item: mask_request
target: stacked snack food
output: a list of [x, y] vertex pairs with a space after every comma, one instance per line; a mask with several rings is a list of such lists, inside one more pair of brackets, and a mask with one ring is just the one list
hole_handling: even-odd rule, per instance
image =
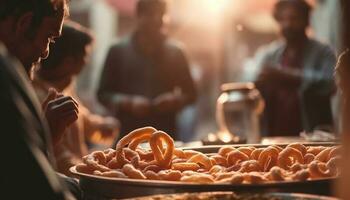
[[[273, 145], [265, 148], [245, 147], [236, 148], [229, 146], [221, 147], [218, 153], [207, 155], [197, 151], [189, 150], [183, 150], [175, 148], [173, 139], [163, 131], [159, 131], [151, 127], [145, 127], [134, 131], [125, 136], [119, 141], [115, 149], [108, 149], [104, 151], [97, 151], [88, 155], [83, 158], [83, 163], [76, 166], [78, 172], [113, 178], [120, 178], [143, 179], [173, 181], [208, 184], [214, 183], [227, 184], [239, 184], [260, 183], [284, 181], [301, 181], [324, 178], [335, 177], [339, 175], [338, 163], [340, 159], [340, 146], [329, 147], [319, 146], [313, 146], [307, 147], [298, 143], [294, 143], [289, 145], [284, 148]], [[139, 147], [139, 144], [147, 142], [151, 145], [149, 150], [144, 149]]]

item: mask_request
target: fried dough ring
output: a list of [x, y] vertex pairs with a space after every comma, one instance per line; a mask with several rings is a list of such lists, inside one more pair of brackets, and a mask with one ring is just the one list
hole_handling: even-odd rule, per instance
[[236, 174], [232, 176], [230, 180], [230, 183], [233, 184], [241, 184], [244, 180], [244, 176], [241, 174]]
[[76, 165], [76, 171], [82, 173], [88, 174], [92, 174], [95, 170], [93, 167], [89, 166], [84, 163], [83, 163]]
[[135, 151], [140, 144], [144, 142], [148, 142], [152, 136], [152, 134], [144, 134], [146, 135], [142, 135], [139, 137], [134, 138], [129, 144], [128, 146], [130, 149]]
[[176, 170], [163, 170], [159, 172], [158, 171], [158, 176], [159, 176], [161, 180], [174, 181], [179, 181], [181, 179], [182, 175], [180, 171]]
[[115, 149], [109, 148], [103, 151], [103, 152], [105, 155], [106, 159], [106, 163], [110, 162], [116, 155], [116, 153]]
[[105, 166], [107, 164], [106, 162], [107, 160], [105, 155], [103, 151], [96, 151], [88, 155], [83, 157], [83, 160], [85, 164], [89, 166], [95, 170], [98, 170], [102, 172], [110, 171], [111, 169]]
[[96, 170], [96, 171], [93, 172], [94, 176], [95, 175], [111, 178], [128, 178], [124, 173], [116, 170], [113, 170], [105, 172], [101, 172]]
[[204, 184], [209, 184], [214, 183], [214, 180], [212, 176], [211, 175], [203, 174], [194, 174], [190, 176], [183, 176], [180, 180], [180, 181], [185, 182], [190, 182]]
[[157, 165], [149, 165], [143, 169], [144, 172], [148, 171], [152, 171], [156, 173], [157, 173], [163, 169], [159, 166]]
[[134, 157], [138, 157], [140, 158], [139, 154], [135, 151], [129, 148], [123, 148], [123, 150], [125, 158], [129, 160], [130, 162]]
[[316, 156], [322, 151], [325, 149], [326, 149], [326, 147], [320, 146], [310, 146], [312, 147], [307, 147], [307, 153], [310, 153]]
[[335, 147], [333, 147], [330, 152], [327, 160], [329, 161], [331, 159], [335, 157], [337, 157], [341, 155], [341, 147], [339, 146]]
[[217, 165], [220, 165], [226, 167], [228, 166], [228, 163], [226, 158], [220, 155], [214, 155], [210, 157], [210, 158], [214, 159]]
[[160, 180], [160, 179], [157, 173], [153, 171], [149, 170], [150, 171], [147, 171], [143, 174], [148, 178], [146, 179], [153, 180]]
[[129, 164], [125, 164], [122, 169], [122, 172], [130, 178], [133, 179], [147, 179], [147, 178], [140, 170], [136, 169], [133, 165]]
[[208, 171], [210, 170], [212, 166], [213, 166], [211, 161], [209, 157], [202, 153], [198, 153], [200, 154], [197, 154], [191, 157], [188, 161], [189, 162], [195, 163], [203, 165], [204, 169]]
[[147, 179], [152, 180], [160, 180], [160, 178], [157, 173], [151, 170], [147, 171], [143, 174], [145, 175]]
[[209, 157], [209, 158], [211, 162], [212, 166], [217, 165], [217, 163], [215, 159], [211, 157]]
[[328, 169], [332, 169], [332, 172], [333, 170], [335, 175], [333, 176], [337, 176], [339, 174], [340, 168], [341, 157], [337, 156], [332, 158], [326, 163], [326, 165]]
[[186, 157], [186, 155], [183, 150], [175, 148], [173, 154], [178, 158], [185, 159]]
[[297, 181], [305, 181], [310, 177], [310, 173], [308, 169], [302, 169], [291, 176], [291, 179]]
[[211, 175], [223, 172], [225, 169], [223, 166], [218, 165], [214, 165], [209, 171], [209, 174], [213, 174]]
[[145, 127], [143, 128], [137, 129], [131, 132], [125, 136], [117, 143], [116, 148], [116, 158], [117, 160], [116, 165], [120, 168], [126, 164], [129, 164], [130, 162], [130, 161], [126, 159], [124, 153], [123, 148], [135, 139], [135, 138], [146, 137], [145, 135], [151, 135], [158, 130], [152, 127]]
[[308, 164], [315, 160], [315, 155], [311, 153], [306, 153], [304, 156], [304, 163], [307, 164]]
[[254, 160], [258, 160], [261, 153], [264, 149], [265, 148], [258, 148], [260, 149], [256, 149], [251, 153], [250, 158]]
[[226, 146], [222, 147], [219, 149], [218, 154], [226, 158], [228, 154], [234, 150], [236, 150], [234, 147], [230, 146]]
[[218, 183], [236, 184], [241, 184], [244, 180], [244, 176], [240, 173], [235, 173], [231, 175], [227, 175], [227, 177], [225, 178], [221, 178], [225, 176], [219, 177], [222, 179], [216, 180], [214, 180]]
[[278, 166], [284, 169], [289, 170], [292, 165], [297, 162], [298, 163], [302, 164], [304, 163], [304, 159], [302, 153], [298, 150], [294, 148], [290, 147], [286, 147], [283, 151], [279, 153], [278, 158]]
[[187, 159], [180, 158], [176, 158], [172, 160], [172, 164], [179, 163], [183, 163], [187, 162]]
[[139, 155], [141, 159], [141, 160], [150, 161], [154, 160], [154, 155], [152, 151], [145, 152], [144, 150], [140, 149], [136, 149], [136, 151]]
[[275, 149], [279, 152], [280, 152], [284, 149], [282, 147], [275, 145], [270, 145], [272, 146], [268, 146]]
[[215, 181], [218, 181], [230, 178], [234, 175], [238, 173], [238, 174], [242, 174], [238, 172], [221, 172], [219, 173], [218, 173], [214, 175], [215, 177]]
[[202, 153], [197, 151], [191, 150], [186, 150], [184, 151], [183, 152], [185, 156], [185, 159], [189, 159], [195, 155]]
[[332, 148], [327, 148], [325, 149], [315, 156], [315, 160], [323, 162], [327, 162], [329, 157], [330, 151], [331, 153]]
[[332, 168], [328, 168], [326, 164], [316, 160], [309, 164], [309, 171], [311, 175], [312, 178], [326, 178], [335, 176], [337, 172], [336, 169]]
[[250, 157], [253, 151], [257, 149], [253, 147], [241, 147], [237, 149], [239, 151], [244, 153], [245, 154], [249, 157]]
[[307, 167], [309, 166], [305, 165], [299, 163], [295, 163], [288, 169], [292, 172], [295, 173], [301, 170], [309, 168]]
[[242, 168], [238, 171], [243, 173], [246, 172], [258, 172], [262, 171], [261, 166], [260, 166], [258, 161], [254, 160], [248, 160], [246, 161], [242, 161], [244, 162], [240, 163], [241, 167]]
[[279, 151], [277, 148], [270, 146], [272, 147], [268, 147], [261, 152], [258, 160], [259, 164], [262, 168], [262, 170], [266, 172], [270, 170], [273, 166], [276, 166], [278, 159]]
[[[172, 138], [169, 135], [162, 131], [158, 131], [154, 133], [153, 134], [150, 140], [150, 145], [152, 150], [154, 154], [155, 159], [158, 163], [158, 165], [165, 168], [170, 168], [174, 150], [174, 142]], [[164, 155], [161, 149], [163, 148], [159, 146], [159, 141], [161, 141], [165, 142], [167, 146], [166, 147]]]
[[303, 156], [307, 153], [307, 149], [303, 144], [297, 143], [294, 143], [290, 144], [286, 147], [290, 147], [298, 150]]
[[273, 167], [272, 167], [267, 175], [268, 178], [272, 181], [284, 181], [285, 179], [286, 173], [287, 172], [283, 169], [279, 167], [275, 166]]
[[244, 181], [248, 182], [249, 183], [256, 184], [260, 184], [267, 181], [267, 179], [259, 173], [257, 172], [252, 172], [244, 174]]
[[248, 160], [249, 160], [249, 156], [248, 156], [244, 153], [240, 151], [235, 149], [236, 150], [231, 151], [227, 156], [227, 158], [228, 166], [232, 166], [238, 164], [236, 163], [242, 162]]
[[197, 163], [189, 162], [184, 162], [180, 163], [174, 163], [172, 164], [172, 168], [173, 170], [186, 171], [188, 170], [195, 171], [199, 170], [201, 168]]

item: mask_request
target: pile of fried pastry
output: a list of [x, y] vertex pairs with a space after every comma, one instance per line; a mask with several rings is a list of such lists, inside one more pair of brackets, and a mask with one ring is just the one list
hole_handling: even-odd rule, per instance
[[[293, 143], [288, 145], [283, 148], [277, 145], [273, 145], [263, 148], [258, 148], [250, 146], [240, 147], [225, 146], [221, 147], [217, 153], [207, 154], [192, 150], [183, 150], [175, 148], [173, 139], [167, 133], [157, 130], [152, 127], [144, 127], [133, 131], [121, 139], [117, 144], [115, 149], [109, 149], [102, 151], [96, 151], [84, 157], [83, 162], [75, 167], [76, 171], [82, 173], [105, 177], [114, 178], [171, 181], [175, 181], [187, 183], [212, 184], [260, 184], [273, 182], [290, 181], [302, 181], [335, 177], [339, 176], [339, 166], [341, 146], [305, 146], [299, 143]], [[150, 148], [141, 148], [141, 143], [149, 143]]]

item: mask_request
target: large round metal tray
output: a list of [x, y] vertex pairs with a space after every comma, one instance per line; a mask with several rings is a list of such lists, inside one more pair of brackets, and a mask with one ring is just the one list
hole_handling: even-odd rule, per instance
[[[303, 193], [321, 195], [332, 195], [332, 184], [335, 180], [334, 178], [330, 179], [320, 179], [301, 182], [276, 182], [260, 184], [241, 184], [237, 185], [223, 184], [205, 184], [207, 185], [192, 183], [187, 183], [167, 181], [144, 180], [113, 178], [108, 178], [86, 174], [80, 173], [76, 171], [75, 167], [72, 167], [70, 171], [80, 179], [80, 185], [87, 199], [111, 199], [115, 198], [117, 199], [128, 198], [160, 194], [168, 194], [192, 192], [223, 191], [233, 191], [238, 193], [245, 192], [275, 192], [298, 193]], [[217, 152], [221, 146], [206, 146], [208, 147], [190, 148], [186, 148], [189, 149], [196, 150], [205, 153], [210, 153]], [[334, 143], [308, 143], [307, 146], [316, 146], [320, 145], [325, 146], [330, 146], [337, 145]], [[232, 145], [235, 147], [247, 146], [266, 147], [266, 145]], [[281, 146], [287, 146], [284, 144], [280, 145]]]
[[[157, 199], [168, 200], [184, 200], [189, 199], [193, 200], [214, 199], [227, 200], [238, 199], [242, 200], [246, 199], [253, 200], [257, 199], [261, 200], [272, 199], [277, 200], [275, 199], [282, 200], [339, 200], [339, 199], [331, 197], [315, 195], [302, 194], [292, 193], [256, 193], [252, 193], [240, 195], [236, 195], [235, 193], [231, 192], [207, 192], [203, 193], [188, 193], [178, 194], [158, 195], [148, 196], [137, 198], [132, 200], [153, 200]], [[125, 200], [131, 200], [130, 198]]]

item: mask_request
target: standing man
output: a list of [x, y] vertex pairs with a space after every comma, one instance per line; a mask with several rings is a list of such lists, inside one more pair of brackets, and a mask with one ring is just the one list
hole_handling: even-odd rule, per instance
[[62, 96], [52, 89], [46, 101], [40, 106], [30, 81], [30, 75], [34, 64], [47, 57], [49, 53], [49, 45], [55, 38], [60, 36], [64, 17], [68, 15], [67, 0], [0, 0], [0, 105], [1, 139], [3, 143], [0, 148], [2, 152], [7, 152], [3, 156], [3, 163], [0, 168], [3, 173], [0, 176], [1, 184], [4, 188], [1, 195], [10, 199], [75, 199], [66, 188], [66, 183], [70, 181], [62, 181], [53, 170], [49, 158], [52, 153], [52, 143], [57, 144], [66, 128], [77, 119], [78, 108], [76, 102], [70, 97]]
[[302, 131], [312, 131], [316, 128], [332, 126], [333, 122], [330, 102], [331, 98], [335, 91], [333, 76], [333, 72], [336, 61], [334, 53], [328, 46], [308, 37], [306, 32], [309, 22], [311, 8], [307, 2], [303, 0], [279, 0], [276, 4], [274, 10], [274, 16], [280, 28], [281, 39], [260, 50], [257, 54], [256, 59], [257, 68], [261, 70], [256, 83], [266, 101], [265, 120], [267, 127], [267, 135], [272, 136], [297, 136]]
[[137, 5], [137, 26], [135, 32], [128, 38], [118, 44], [112, 46], [109, 51], [101, 78], [100, 84], [98, 92], [98, 97], [102, 104], [114, 112], [121, 121], [121, 137], [134, 129], [145, 126], [153, 126], [161, 130], [168, 132], [174, 139], [178, 138], [176, 132], [176, 116], [179, 111], [186, 106], [194, 102], [196, 98], [196, 92], [193, 80], [191, 78], [188, 61], [183, 52], [174, 42], [169, 39], [163, 29], [164, 21], [166, 17], [166, 2], [163, 0], [140, 0]]

